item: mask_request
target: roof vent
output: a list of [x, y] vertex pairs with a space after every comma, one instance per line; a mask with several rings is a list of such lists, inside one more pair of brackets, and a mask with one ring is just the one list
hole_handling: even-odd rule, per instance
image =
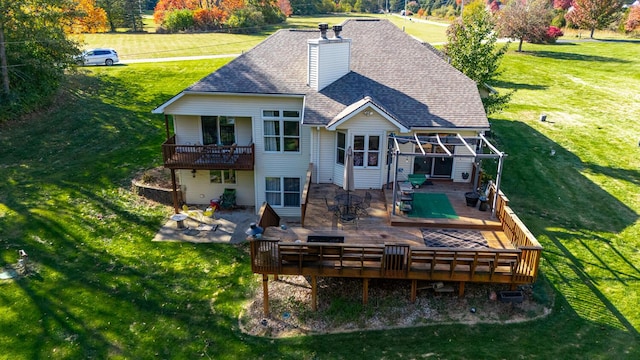
[[327, 35], [328, 25], [327, 23], [320, 23], [318, 26], [321, 33], [321, 38], [323, 39], [327, 39]]
[[342, 26], [340, 25], [334, 25], [333, 28], [335, 34], [335, 38], [340, 38], [340, 34], [342, 30]]

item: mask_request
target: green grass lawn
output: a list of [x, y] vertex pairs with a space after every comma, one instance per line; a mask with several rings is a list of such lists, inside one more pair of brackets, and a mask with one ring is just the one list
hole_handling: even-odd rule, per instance
[[[334, 16], [302, 17], [294, 17], [288, 18], [286, 23], [269, 27], [257, 34], [246, 35], [240, 34], [229, 34], [224, 32], [212, 33], [178, 34], [158, 34], [154, 32], [131, 34], [122, 32], [101, 34], [86, 34], [78, 35], [74, 38], [83, 44], [82, 49], [105, 47], [116, 49], [121, 59], [126, 60], [152, 58], [161, 58], [181, 56], [215, 55], [224, 54], [239, 54], [250, 49], [258, 44], [268, 35], [281, 28], [306, 28], [317, 29], [317, 25], [324, 22], [334, 26], [348, 19], [357, 18], [381, 18], [388, 19], [400, 27], [404, 26], [408, 34], [432, 43], [438, 43], [446, 40], [446, 27], [408, 21], [397, 16], [385, 15], [336, 15]], [[152, 29], [148, 26], [151, 22], [147, 19], [145, 23], [148, 31]]]
[[[521, 324], [436, 325], [417, 328], [312, 336], [275, 340], [245, 336], [238, 328], [238, 316], [245, 301], [258, 289], [261, 281], [250, 272], [247, 247], [213, 244], [151, 243], [154, 234], [172, 210], [150, 203], [130, 195], [130, 180], [135, 172], [161, 164], [160, 145], [164, 138], [163, 117], [149, 114], [153, 108], [224, 63], [223, 59], [89, 68], [71, 77], [66, 92], [51, 109], [0, 129], [0, 266], [17, 263], [19, 248], [27, 251], [36, 272], [31, 277], [0, 281], [0, 358], [15, 359], [157, 358], [268, 359], [452, 358], [627, 359], [639, 358], [640, 248], [640, 125], [636, 116], [640, 111], [640, 46], [624, 42], [582, 42], [551, 46], [525, 44], [525, 53], [509, 52], [504, 61], [499, 90], [516, 89], [510, 108], [492, 118], [492, 140], [509, 154], [505, 163], [503, 188], [515, 210], [544, 246], [540, 282], [549, 284], [556, 294], [552, 313], [543, 319]], [[347, 306], [360, 303], [357, 293]], [[538, 121], [541, 113], [547, 114], [547, 122]]]

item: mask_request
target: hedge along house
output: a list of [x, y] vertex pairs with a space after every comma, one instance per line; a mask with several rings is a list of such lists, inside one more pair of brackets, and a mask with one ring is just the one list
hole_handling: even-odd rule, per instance
[[[489, 124], [475, 83], [448, 63], [436, 49], [409, 36], [386, 20], [355, 19], [329, 30], [327, 24], [320, 24], [319, 30], [280, 30], [252, 49], [186, 89], [152, 112], [165, 115], [167, 126], [167, 140], [162, 146], [165, 167], [171, 169], [175, 189], [179, 184], [188, 204], [205, 204], [221, 195], [225, 189], [236, 189], [238, 205], [255, 206], [266, 202], [281, 216], [300, 216], [301, 192], [310, 163], [313, 168], [312, 182], [342, 185], [346, 149], [353, 148], [355, 189], [380, 189], [392, 179], [405, 180], [408, 174], [418, 173], [455, 182], [474, 182], [476, 151], [481, 150], [481, 135], [489, 129]], [[394, 140], [395, 136], [418, 139], [439, 139], [422, 143]], [[173, 136], [169, 129], [169, 116], [173, 116]], [[179, 199], [175, 198], [175, 207], [178, 212]]]

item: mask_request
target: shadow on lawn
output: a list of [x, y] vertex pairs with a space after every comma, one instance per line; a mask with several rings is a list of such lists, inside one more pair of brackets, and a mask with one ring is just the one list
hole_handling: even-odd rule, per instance
[[[493, 121], [492, 134], [509, 155], [505, 164], [503, 188], [509, 197], [516, 212], [539, 239], [544, 247], [542, 269], [561, 295], [567, 299], [578, 315], [597, 323], [623, 329], [637, 337], [638, 331], [622, 312], [601, 290], [608, 286], [603, 282], [609, 282], [613, 285], [629, 288], [640, 281], [640, 270], [625, 254], [620, 247], [633, 247], [634, 245], [616, 241], [617, 234], [634, 225], [640, 216], [635, 211], [584, 176], [583, 172], [594, 172], [638, 185], [640, 171], [628, 169], [619, 169], [583, 162], [576, 156], [525, 123], [506, 121]], [[611, 235], [608, 239], [603, 233]]]
[[[58, 350], [70, 358], [148, 358], [156, 356], [168, 359], [178, 352], [198, 357], [223, 347], [232, 333], [228, 328], [237, 321], [230, 310], [213, 308], [215, 298], [226, 305], [235, 295], [226, 290], [236, 287], [238, 279], [252, 276], [248, 267], [232, 266], [221, 273], [212, 265], [224, 259], [233, 264], [246, 262], [246, 251], [240, 247], [175, 243], [150, 243], [166, 214], [166, 208], [140, 201], [128, 191], [128, 181], [141, 166], [156, 164], [160, 159], [160, 145], [164, 137], [164, 127], [160, 117], [151, 115], [150, 110], [171, 95], [162, 93], [148, 95], [137, 85], [106, 76], [87, 76], [76, 75], [73, 88], [59, 101], [63, 106], [33, 117], [28, 124], [5, 127], [0, 146], [8, 150], [0, 160], [0, 239], [2, 260], [13, 259], [19, 249], [25, 249], [39, 278], [27, 277], [16, 281], [22, 300], [12, 306], [13, 311], [21, 314], [21, 321], [1, 333], [23, 339], [8, 343], [16, 348], [4, 348], [5, 353], [27, 358], [39, 358]], [[15, 295], [13, 291], [3, 294], [8, 298]], [[210, 266], [211, 274], [205, 275]]]
[[630, 61], [614, 57], [609, 57], [593, 55], [589, 55], [574, 53], [566, 52], [544, 51], [528, 51], [527, 54], [532, 55], [537, 57], [550, 58], [560, 60], [595, 62], [620, 63], [630, 63]]

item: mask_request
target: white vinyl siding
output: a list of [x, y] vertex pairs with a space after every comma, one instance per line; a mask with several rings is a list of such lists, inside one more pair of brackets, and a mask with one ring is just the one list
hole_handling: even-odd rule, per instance
[[237, 189], [236, 196], [236, 204], [244, 206], [255, 206], [254, 179], [252, 171], [235, 171], [235, 184], [211, 183], [210, 170], [197, 170], [194, 177], [191, 170], [177, 170], [179, 180], [185, 195], [185, 201], [189, 204], [209, 204], [210, 200], [220, 198], [225, 188]]
[[[371, 117], [360, 113], [338, 126], [338, 131], [343, 131], [347, 133], [348, 146], [353, 145], [353, 135], [379, 136], [380, 142], [380, 150], [378, 162], [378, 166], [374, 167], [359, 167], [354, 169], [355, 187], [358, 189], [379, 189], [386, 183], [387, 177], [386, 153], [387, 145], [387, 137], [390, 132], [399, 132], [398, 128], [375, 112]], [[337, 164], [334, 156], [334, 172], [333, 177], [336, 184], [342, 187], [344, 166]], [[336, 146], [334, 137], [331, 147], [335, 150]]]
[[174, 131], [176, 135], [176, 143], [184, 145], [194, 145], [202, 143], [202, 138], [200, 126], [200, 116], [175, 116], [174, 123]]
[[318, 91], [329, 85], [350, 71], [350, 59], [351, 39], [331, 39], [329, 40], [315, 39], [309, 40], [308, 47], [309, 56], [308, 65], [308, 83], [310, 87]]
[[[262, 109], [284, 109], [302, 112], [303, 99], [295, 97], [284, 97], [217, 95], [188, 94], [166, 108], [166, 113], [183, 115], [176, 115], [176, 124], [183, 119], [190, 120], [182, 124], [176, 125], [175, 129], [189, 134], [189, 141], [196, 143], [201, 140], [200, 116], [211, 116], [220, 115], [236, 117], [236, 133], [238, 145], [244, 146], [254, 142], [255, 146], [255, 171], [236, 171], [236, 184], [210, 184], [210, 171], [198, 171], [195, 180], [189, 170], [179, 171], [182, 185], [186, 188], [186, 202], [196, 204], [206, 204], [210, 199], [219, 197], [226, 188], [237, 188], [237, 201], [239, 205], [255, 206], [257, 212], [265, 199], [265, 176], [288, 177], [305, 179], [310, 160], [310, 128], [300, 126], [300, 152], [264, 153]], [[280, 216], [300, 216], [300, 211], [299, 207], [281, 208], [276, 210]]]
[[[472, 180], [473, 164], [474, 158], [470, 157], [458, 158], [454, 158], [453, 165], [452, 173], [452, 177], [454, 182], [469, 182]], [[472, 154], [464, 145], [462, 146], [455, 146], [455, 154]], [[464, 172], [470, 175], [464, 180], [463, 174]], [[472, 147], [474, 146], [470, 144]]]

